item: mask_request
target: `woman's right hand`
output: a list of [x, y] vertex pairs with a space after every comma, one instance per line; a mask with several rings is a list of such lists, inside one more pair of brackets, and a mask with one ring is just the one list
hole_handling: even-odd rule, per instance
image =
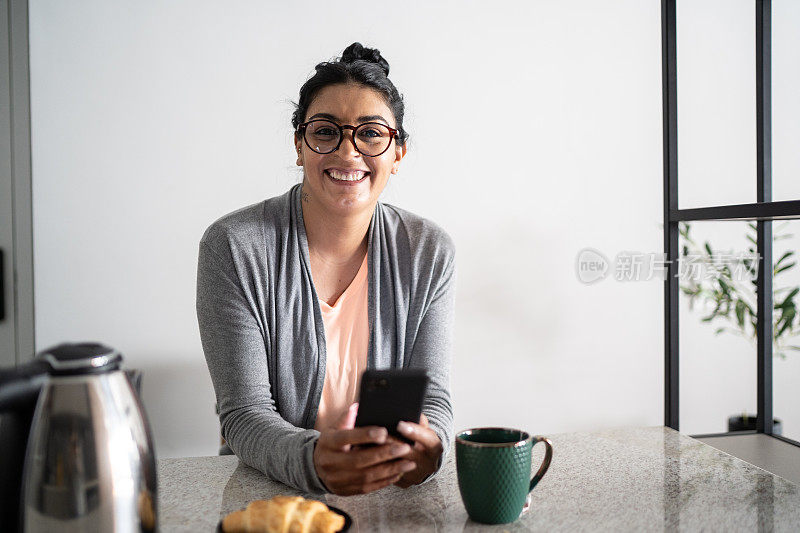
[[[341, 418], [335, 427], [322, 431], [316, 443], [314, 451], [314, 464], [319, 477], [330, 492], [339, 495], [365, 494], [395, 483], [406, 473], [415, 469], [417, 463], [403, 458], [411, 453], [411, 447], [407, 444], [388, 436], [386, 428], [374, 426], [354, 428], [357, 404], [352, 404], [350, 408]], [[360, 445], [374, 444], [366, 447]]]

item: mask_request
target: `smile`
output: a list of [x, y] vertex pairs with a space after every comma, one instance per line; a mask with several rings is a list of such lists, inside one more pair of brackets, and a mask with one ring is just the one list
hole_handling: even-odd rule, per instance
[[363, 181], [370, 173], [363, 171], [344, 171], [336, 169], [328, 169], [324, 171], [327, 176], [335, 181], [344, 182], [350, 182], [355, 183]]

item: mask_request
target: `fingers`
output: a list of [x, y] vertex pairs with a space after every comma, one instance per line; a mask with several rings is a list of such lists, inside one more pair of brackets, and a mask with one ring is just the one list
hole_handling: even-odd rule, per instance
[[406, 473], [416, 469], [416, 463], [405, 459], [399, 459], [393, 461], [379, 464], [365, 469], [355, 470], [340, 470], [332, 474], [329, 479], [332, 484], [339, 487], [341, 491], [352, 493], [367, 493], [397, 481]]
[[[386, 444], [395, 443], [403, 444], [407, 444], [412, 447], [412, 450], [421, 452], [425, 452], [425, 448], [421, 443], [412, 441], [411, 443], [407, 443], [406, 440], [402, 440], [390, 434], [387, 439]], [[408, 455], [407, 458], [412, 458], [413, 452], [412, 455]]]
[[429, 422], [425, 414], [423, 413], [421, 413], [420, 418], [420, 425], [424, 426], [425, 427], [429, 427]]
[[361, 488], [359, 492], [355, 492], [355, 494], [366, 494], [380, 489], [390, 485], [398, 481], [402, 478], [402, 474], [369, 484]]
[[440, 454], [442, 450], [442, 444], [435, 432], [428, 427], [410, 422], [400, 422], [398, 425], [398, 430], [401, 434], [425, 447], [426, 451], [430, 453]]
[[411, 446], [405, 443], [398, 443], [400, 442], [376, 447], [361, 449], [351, 453], [350, 460], [355, 467], [361, 469], [403, 457], [409, 455], [412, 450]]
[[347, 428], [356, 413], [357, 404], [353, 404], [337, 425], [340, 429], [330, 429], [322, 432], [315, 445], [314, 462], [320, 478], [331, 493], [344, 495], [368, 493], [392, 484], [405, 487], [419, 483], [437, 469], [437, 461], [443, 451], [440, 439], [428, 425], [427, 417], [421, 415], [419, 424], [408, 422], [400, 422], [397, 428], [401, 435], [413, 441], [413, 446], [389, 435], [385, 428], [375, 426], [352, 428]]
[[344, 496], [350, 495], [366, 494], [383, 488], [392, 484], [394, 484], [402, 480], [402, 474], [401, 474], [361, 486], [355, 485], [348, 486], [335, 493]]
[[[314, 463], [318, 474], [327, 489], [336, 494], [360, 494], [370, 492], [399, 481], [405, 473], [411, 472], [417, 469], [417, 463], [408, 456], [423, 457], [419, 452], [414, 452], [411, 446], [388, 436], [385, 428], [372, 427], [347, 430], [330, 430], [322, 432], [315, 446]], [[361, 448], [358, 444], [376, 444], [376, 440], [385, 442], [376, 446]]]
[[328, 449], [343, 450], [350, 445], [369, 444], [385, 444], [388, 434], [385, 428], [374, 426], [368, 426], [351, 429], [341, 429], [322, 432], [318, 441], [318, 445]]
[[395, 442], [382, 445], [365, 448], [353, 448], [347, 453], [336, 453], [326, 454], [323, 458], [324, 464], [322, 466], [336, 470], [357, 470], [364, 469], [401, 458], [407, 458], [412, 452], [412, 448], [408, 444], [400, 442]]
[[358, 403], [352, 403], [346, 412], [342, 414], [335, 424], [333, 429], [350, 429], [354, 428], [355, 421], [357, 414], [358, 407]]

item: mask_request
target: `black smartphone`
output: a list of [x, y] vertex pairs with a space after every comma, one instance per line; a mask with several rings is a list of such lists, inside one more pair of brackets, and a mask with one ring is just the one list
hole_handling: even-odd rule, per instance
[[400, 421], [408, 421], [418, 423], [421, 414], [426, 391], [429, 379], [425, 371], [417, 369], [392, 369], [390, 370], [368, 370], [364, 372], [361, 379], [358, 412], [354, 426], [381, 426], [386, 428], [389, 434], [403, 441], [413, 445], [413, 441], [400, 434], [397, 430], [397, 426]]

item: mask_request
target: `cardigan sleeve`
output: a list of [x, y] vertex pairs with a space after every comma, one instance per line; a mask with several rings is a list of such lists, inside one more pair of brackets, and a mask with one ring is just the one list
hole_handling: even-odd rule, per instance
[[274, 479], [309, 493], [324, 493], [326, 489], [317, 475], [313, 460], [314, 448], [320, 432], [296, 427], [281, 417], [272, 398], [268, 373], [265, 339], [269, 338], [258, 319], [252, 303], [230, 257], [226, 260], [225, 246], [219, 254], [208, 243], [201, 241], [198, 260], [196, 305], [201, 342], [219, 405], [222, 434], [233, 451], [244, 463], [259, 470]]
[[433, 284], [430, 301], [421, 321], [413, 347], [409, 367], [425, 369], [430, 379], [423, 410], [431, 427], [436, 433], [442, 443], [443, 451], [439, 464], [440, 468], [451, 448], [453, 437], [453, 411], [450, 393], [450, 369], [451, 365], [454, 321], [455, 291], [456, 272], [454, 255], [452, 251], [437, 283]]

